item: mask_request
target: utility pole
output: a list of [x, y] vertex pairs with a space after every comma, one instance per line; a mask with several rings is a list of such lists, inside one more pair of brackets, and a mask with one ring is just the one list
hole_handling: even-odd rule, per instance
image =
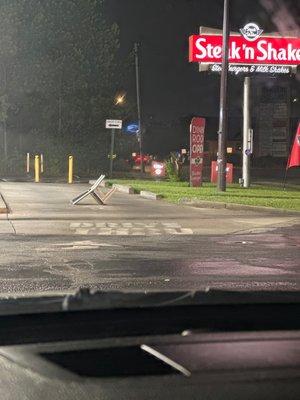
[[135, 62], [136, 84], [137, 109], [138, 119], [138, 135], [139, 149], [141, 160], [141, 175], [144, 171], [143, 150], [143, 128], [142, 124], [141, 107], [141, 103], [140, 82], [140, 75], [139, 54], [139, 44], [135, 42], [134, 46]]
[[253, 139], [251, 134], [250, 125], [250, 77], [245, 77], [244, 80], [243, 104], [243, 153], [242, 159], [243, 161], [242, 166], [242, 170], [243, 188], [249, 188], [250, 184], [250, 157], [252, 150], [252, 143]]
[[218, 143], [218, 155], [217, 159], [218, 171], [218, 182], [217, 186], [219, 191], [226, 191], [226, 167], [227, 161], [226, 152], [227, 140], [228, 118], [228, 101], [227, 97], [228, 77], [228, 64], [229, 30], [229, 0], [224, 0], [223, 28], [222, 61], [221, 81], [220, 88], [220, 107], [219, 120]]

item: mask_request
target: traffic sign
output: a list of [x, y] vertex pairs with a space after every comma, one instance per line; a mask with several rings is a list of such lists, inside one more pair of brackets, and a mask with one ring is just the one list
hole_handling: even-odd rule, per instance
[[139, 131], [139, 124], [137, 123], [132, 123], [128, 125], [127, 124], [125, 132], [129, 134], [137, 134]]
[[106, 129], [122, 129], [122, 120], [106, 120], [106, 126], [105, 124]]

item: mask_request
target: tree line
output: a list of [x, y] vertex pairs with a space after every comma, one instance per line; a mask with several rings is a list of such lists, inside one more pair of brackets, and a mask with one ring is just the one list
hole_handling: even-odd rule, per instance
[[[86, 175], [97, 172], [106, 168], [110, 136], [104, 127], [106, 117], [126, 118], [134, 113], [134, 105], [127, 101], [125, 106], [117, 108], [114, 103], [115, 94], [122, 86], [124, 74], [130, 73], [131, 58], [125, 66], [118, 63], [119, 31], [117, 24], [108, 23], [105, 16], [104, 0], [2, 0], [0, 4], [0, 91], [1, 157], [0, 168], [3, 173], [16, 173], [22, 169], [25, 153], [43, 153], [50, 175], [62, 174], [66, 168], [67, 154], [74, 154], [78, 173]], [[133, 144], [132, 139], [128, 147], [123, 139], [122, 146], [124, 154]]]

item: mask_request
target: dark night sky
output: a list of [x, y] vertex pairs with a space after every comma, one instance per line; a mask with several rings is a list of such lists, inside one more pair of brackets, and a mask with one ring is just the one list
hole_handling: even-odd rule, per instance
[[[107, 0], [107, 9], [109, 20], [117, 22], [120, 28], [120, 63], [127, 57], [136, 41], [141, 43], [141, 75], [143, 102], [143, 113], [147, 130], [146, 134], [147, 138], [146, 143], [150, 151], [156, 151], [162, 146], [167, 151], [187, 143], [188, 134], [186, 130], [189, 123], [180, 123], [181, 119], [194, 115], [204, 116], [208, 118], [208, 134], [214, 137], [217, 127], [217, 122], [219, 98], [219, 79], [217, 75], [197, 72], [197, 64], [188, 64], [188, 36], [198, 32], [201, 25], [218, 28], [222, 27], [223, 0]], [[266, 31], [277, 31], [276, 27], [272, 22], [270, 16], [257, 0], [231, 0], [230, 29], [236, 31], [250, 21], [255, 21]], [[238, 132], [240, 128], [242, 79], [231, 77], [230, 82], [230, 110], [232, 131]], [[125, 88], [132, 97], [134, 93], [134, 70], [128, 81]], [[299, 8], [299, 0], [285, 1], [294, 12]]]

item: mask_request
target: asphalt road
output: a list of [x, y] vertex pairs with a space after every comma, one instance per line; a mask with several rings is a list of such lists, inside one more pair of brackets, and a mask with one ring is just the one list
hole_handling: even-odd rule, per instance
[[107, 206], [97, 206], [91, 198], [78, 207], [70, 206], [69, 200], [87, 185], [45, 185], [1, 183], [0, 190], [13, 211], [8, 215], [0, 215], [0, 246], [2, 255], [0, 259], [0, 295], [70, 292], [84, 286], [95, 289], [158, 290], [191, 290], [213, 288], [233, 290], [300, 290], [300, 285], [300, 223], [298, 215], [274, 212], [264, 212], [200, 209], [171, 205], [164, 202], [155, 202], [117, 193]]

